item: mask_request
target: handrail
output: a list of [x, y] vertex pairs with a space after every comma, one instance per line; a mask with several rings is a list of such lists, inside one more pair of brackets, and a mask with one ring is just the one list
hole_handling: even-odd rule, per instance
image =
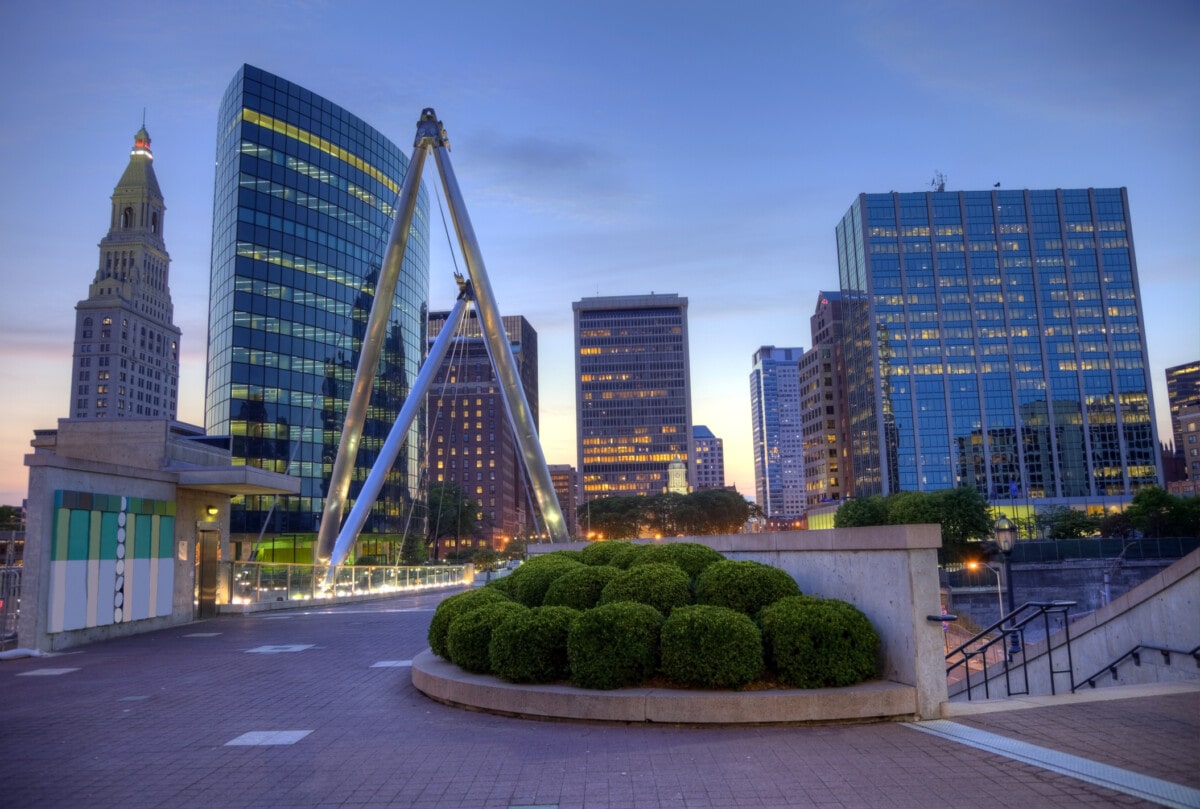
[[[1035, 601], [1024, 603], [1008, 615], [1004, 616], [946, 654], [945, 659], [949, 661], [961, 654], [961, 659], [951, 663], [946, 670], [948, 678], [959, 666], [963, 666], [968, 702], [972, 699], [973, 688], [970, 665], [972, 658], [983, 656], [983, 686], [986, 698], [990, 698], [990, 679], [987, 670], [987, 651], [997, 644], [1008, 644], [1008, 648], [1002, 659], [1006, 691], [1007, 695], [1029, 694], [1029, 683], [1026, 654], [1025, 627], [1040, 616], [1043, 620], [1048, 644], [1050, 636], [1049, 615], [1061, 613], [1065, 618], [1075, 601]], [[1055, 691], [1053, 674], [1071, 673], [1072, 669], [1069, 630], [1064, 619], [1065, 641], [1059, 648], [1066, 647], [1068, 662], [1067, 669], [1058, 670], [1054, 668], [1053, 649], [1047, 646], [1047, 655], [1050, 668], [1051, 694]], [[1024, 691], [1015, 691], [1011, 679], [1012, 671], [1019, 666], [1024, 680]], [[1013, 666], [1017, 653], [1021, 660], [1017, 666]], [[974, 648], [969, 647], [986, 639], [985, 643]], [[997, 632], [995, 637], [987, 637]], [[1031, 613], [1020, 617], [1025, 612]]]
[[1141, 650], [1156, 651], [1162, 654], [1165, 665], [1171, 665], [1170, 655], [1175, 654], [1193, 657], [1200, 668], [1200, 644], [1190, 650], [1182, 650], [1149, 644], [1137, 644], [1131, 649], [1108, 664], [1103, 666], [1092, 675], [1081, 679], [1077, 683], [1072, 676], [1072, 694], [1085, 683], [1092, 688], [1096, 687], [1095, 680], [1108, 670], [1114, 680], [1118, 679], [1117, 667], [1127, 659], [1133, 659], [1135, 666], [1141, 666]]

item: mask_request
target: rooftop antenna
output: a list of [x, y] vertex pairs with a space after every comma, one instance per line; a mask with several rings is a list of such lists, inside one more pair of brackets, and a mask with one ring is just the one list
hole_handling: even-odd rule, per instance
[[945, 175], [939, 170], [937, 170], [930, 184], [930, 186], [934, 192], [945, 192], [946, 179]]

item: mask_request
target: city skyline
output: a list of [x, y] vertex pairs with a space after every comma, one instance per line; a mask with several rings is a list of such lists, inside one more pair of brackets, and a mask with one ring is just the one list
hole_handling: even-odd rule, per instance
[[[858, 193], [927, 190], [935, 172], [945, 172], [948, 189], [1128, 187], [1159, 436], [1169, 436], [1164, 369], [1200, 358], [1200, 272], [1187, 240], [1197, 213], [1200, 57], [1190, 46], [1200, 31], [1200, 9], [1190, 2], [1159, 2], [1146, 11], [1111, 2], [980, 7], [851, 3], [823, 10], [764, 3], [757, 14], [737, 14], [711, 3], [612, 4], [592, 9], [529, 2], [503, 8], [463, 2], [437, 12], [457, 15], [454, 39], [431, 43], [401, 31], [412, 18], [382, 4], [358, 3], [354, 15], [332, 6], [217, 2], [203, 8], [101, 9], [81, 3], [10, 7], [0, 13], [14, 43], [0, 57], [12, 80], [0, 92], [8, 116], [1, 132], [14, 160], [4, 216], [11, 305], [1, 328], [7, 417], [0, 433], [0, 503], [18, 504], [25, 493], [31, 434], [67, 415], [73, 309], [93, 276], [107, 203], [144, 115], [170, 220], [171, 291], [182, 336], [179, 419], [202, 425], [216, 114], [230, 75], [244, 62], [256, 64], [343, 104], [399, 144], [409, 144], [421, 107], [433, 106], [447, 126], [457, 171], [502, 312], [524, 314], [542, 338], [541, 435], [549, 464], [576, 464], [570, 302], [584, 297], [672, 292], [690, 299], [694, 418], [725, 440], [727, 482], [749, 497], [754, 491], [747, 373], [761, 344], [809, 346], [809, 301], [838, 281], [834, 227]], [[431, 196], [430, 308], [445, 308], [454, 299], [453, 263], [442, 235], [435, 190], [426, 176]], [[134, 70], [97, 71], [113, 53], [137, 53]], [[429, 59], [392, 59], [398, 47], [429, 55]]]

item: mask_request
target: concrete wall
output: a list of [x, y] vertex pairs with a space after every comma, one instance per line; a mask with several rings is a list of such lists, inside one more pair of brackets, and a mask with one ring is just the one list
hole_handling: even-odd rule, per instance
[[[941, 543], [938, 525], [907, 525], [865, 528], [798, 531], [681, 538], [661, 541], [688, 541], [710, 546], [730, 559], [756, 561], [788, 571], [806, 594], [847, 601], [863, 612], [881, 635], [884, 679], [917, 687], [917, 714], [923, 718], [937, 718], [940, 704], [947, 699], [943, 636], [940, 622], [926, 619], [941, 612], [936, 553]], [[534, 554], [569, 548], [583, 548], [587, 543], [531, 545], [528, 552]]]
[[[1200, 551], [1196, 551], [1153, 576], [1126, 594], [1069, 625], [1071, 666], [1076, 681], [1084, 689], [1083, 679], [1094, 674], [1140, 643], [1188, 651], [1200, 646]], [[1128, 660], [1119, 665], [1116, 681], [1107, 672], [1095, 680], [1096, 687], [1177, 681], [1200, 682], [1200, 671], [1195, 660], [1185, 655], [1172, 655], [1169, 666], [1158, 652], [1143, 652], [1140, 667]], [[1049, 642], [1030, 643], [1025, 652], [1031, 695], [1042, 695], [1053, 693], [1070, 693], [1071, 677], [1068, 673], [1052, 674], [1047, 648], [1052, 649], [1053, 669], [1067, 670], [1066, 631], [1052, 633]], [[992, 666], [988, 676], [1003, 678], [1002, 666]], [[959, 683], [952, 691], [959, 694], [965, 687]], [[973, 686], [981, 686], [982, 680], [975, 676]]]

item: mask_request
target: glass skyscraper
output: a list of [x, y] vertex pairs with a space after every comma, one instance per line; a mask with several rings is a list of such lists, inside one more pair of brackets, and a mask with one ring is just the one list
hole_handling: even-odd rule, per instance
[[600, 497], [662, 494], [667, 489], [669, 467], [674, 460], [686, 464], [688, 482], [695, 481], [694, 455], [691, 450], [692, 431], [687, 299], [673, 294], [585, 298], [573, 303], [575, 330], [576, 402], [579, 467], [583, 502]]
[[799, 366], [804, 349], [798, 347], [780, 348], [764, 345], [753, 354], [750, 380], [752, 431], [754, 450], [756, 499], [765, 516], [771, 518], [794, 518], [803, 514], [805, 503], [805, 481]]
[[1071, 497], [1118, 503], [1161, 478], [1128, 199], [1125, 188], [861, 194], [836, 228], [854, 496], [970, 485], [992, 501]]
[[[236, 73], [221, 102], [217, 133], [205, 423], [209, 434], [231, 434], [234, 462], [300, 477], [303, 485], [297, 497], [238, 496], [233, 501], [231, 533], [312, 533], [319, 522], [385, 247], [394, 219], [393, 206], [409, 160], [393, 142], [359, 118], [313, 92], [247, 64]], [[349, 496], [353, 500], [398, 414], [423, 357], [428, 288], [428, 199], [421, 191], [358, 454]], [[422, 483], [425, 424], [417, 418], [366, 524], [369, 532], [403, 532]]]

